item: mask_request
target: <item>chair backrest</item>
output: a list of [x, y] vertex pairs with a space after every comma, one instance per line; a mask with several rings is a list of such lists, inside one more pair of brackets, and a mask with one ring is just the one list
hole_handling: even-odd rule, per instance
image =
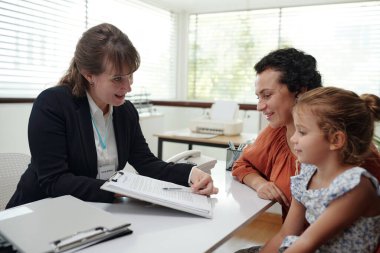
[[29, 155], [17, 153], [0, 153], [0, 210], [4, 210], [6, 205], [12, 196], [15, 191], [17, 185], [22, 174], [26, 169], [29, 163], [31, 158]]

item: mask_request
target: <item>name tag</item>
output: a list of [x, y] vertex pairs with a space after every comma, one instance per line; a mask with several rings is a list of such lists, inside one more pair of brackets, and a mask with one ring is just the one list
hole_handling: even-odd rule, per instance
[[116, 171], [114, 163], [110, 165], [105, 165], [98, 168], [98, 174], [97, 178], [103, 180], [108, 180], [115, 172]]

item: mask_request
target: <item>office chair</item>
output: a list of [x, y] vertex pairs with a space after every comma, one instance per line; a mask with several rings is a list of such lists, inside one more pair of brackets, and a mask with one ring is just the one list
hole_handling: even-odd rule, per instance
[[26, 169], [29, 163], [31, 158], [29, 155], [17, 153], [0, 153], [0, 211], [5, 209], [6, 205], [15, 191], [18, 182], [22, 174]]

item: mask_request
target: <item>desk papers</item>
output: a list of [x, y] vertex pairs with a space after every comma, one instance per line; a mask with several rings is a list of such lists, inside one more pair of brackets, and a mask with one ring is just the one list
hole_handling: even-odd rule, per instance
[[208, 218], [212, 218], [212, 204], [210, 198], [206, 196], [197, 194], [191, 192], [191, 188], [164, 181], [159, 180], [125, 171], [119, 171], [105, 183], [101, 187], [101, 189], [109, 191], [130, 197], [171, 208]]
[[232, 121], [236, 120], [238, 116], [239, 106], [236, 102], [232, 101], [228, 101], [218, 100], [211, 106], [210, 116], [210, 120], [215, 121]]
[[166, 134], [176, 136], [186, 137], [202, 139], [208, 139], [213, 138], [219, 135], [217, 134], [202, 133], [198, 133], [192, 132], [188, 127], [187, 129], [183, 129], [174, 131], [168, 131], [164, 133]]

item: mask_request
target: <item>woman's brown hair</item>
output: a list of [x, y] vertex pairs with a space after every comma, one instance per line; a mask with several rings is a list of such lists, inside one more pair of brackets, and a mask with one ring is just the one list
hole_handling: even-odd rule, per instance
[[140, 58], [139, 54], [127, 36], [127, 35], [111, 24], [105, 23], [95, 26], [84, 32], [77, 44], [73, 59], [66, 73], [59, 82], [58, 85], [68, 85], [71, 89], [74, 96], [85, 96], [89, 83], [82, 75], [81, 71], [87, 71], [92, 74], [100, 74], [104, 72], [106, 64], [111, 64], [114, 69], [120, 73], [127, 66], [130, 74], [134, 72], [139, 68], [140, 62]]

